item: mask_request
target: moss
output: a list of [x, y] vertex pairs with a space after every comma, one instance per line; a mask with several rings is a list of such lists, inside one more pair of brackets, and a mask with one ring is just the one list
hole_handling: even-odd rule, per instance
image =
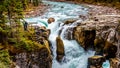
[[16, 47], [25, 51], [33, 51], [38, 50], [44, 46], [36, 42], [23, 38], [22, 38], [18, 44], [17, 43]]
[[9, 67], [11, 63], [11, 62], [8, 50], [0, 50], [0, 68], [9, 68]]
[[2, 29], [4, 28], [0, 27], [0, 31], [4, 30]]
[[8, 38], [8, 43], [11, 44], [17, 44], [17, 39], [15, 38]]

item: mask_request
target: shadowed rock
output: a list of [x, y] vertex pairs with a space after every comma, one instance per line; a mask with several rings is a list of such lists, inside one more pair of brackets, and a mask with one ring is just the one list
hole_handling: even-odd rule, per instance
[[96, 35], [96, 31], [93, 29], [88, 29], [80, 27], [77, 27], [75, 28], [73, 34], [74, 32], [74, 39], [77, 40], [78, 44], [79, 42], [80, 44], [85, 50], [89, 48], [89, 47], [93, 47], [94, 43], [94, 40]]
[[117, 50], [117, 46], [112, 44], [113, 43], [111, 43], [107, 41], [105, 42], [104, 53], [107, 59], [111, 58], [115, 58], [116, 56]]
[[104, 39], [103, 39], [99, 37], [95, 39], [94, 42], [95, 52], [96, 50], [95, 55], [103, 55], [103, 51], [105, 44], [105, 43]]

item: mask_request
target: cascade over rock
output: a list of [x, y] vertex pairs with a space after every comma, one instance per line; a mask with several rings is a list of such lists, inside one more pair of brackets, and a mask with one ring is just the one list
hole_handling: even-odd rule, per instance
[[[97, 64], [98, 66], [99, 64], [101, 65], [97, 67], [101, 67], [102, 63], [103, 60], [99, 57], [97, 56], [97, 58], [92, 55], [94, 55], [94, 51], [87, 49], [90, 48], [95, 48], [96, 52], [96, 55], [101, 55], [105, 54], [105, 56], [109, 58], [113, 58], [116, 57], [116, 50], [117, 52], [116, 46], [119, 47], [118, 49], [120, 50], [119, 43], [118, 42], [120, 34], [120, 33], [116, 27], [118, 24], [118, 17], [110, 15], [103, 15], [95, 17], [93, 15], [94, 20], [91, 19], [93, 18], [87, 19], [86, 18], [90, 16], [87, 16], [88, 9], [83, 7], [79, 5], [63, 3], [59, 2], [59, 3], [47, 1], [44, 2], [50, 5], [52, 4], [53, 5], [51, 9], [45, 14], [40, 18], [43, 19], [48, 20], [49, 25], [48, 26], [50, 30], [51, 28], [51, 32], [50, 36], [46, 32], [41, 35], [45, 37], [44, 39], [47, 39], [48, 35], [52, 46], [53, 58], [52, 68], [87, 68], [87, 62], [89, 57], [92, 59], [91, 64], [93, 61], [93, 66]], [[60, 21], [68, 18], [77, 18], [83, 21], [78, 22], [71, 20], [67, 20], [66, 22]], [[57, 61], [63, 61], [62, 64], [58, 63]], [[52, 18], [50, 19], [49, 20], [45, 18]], [[84, 15], [87, 17], [85, 17], [80, 15]], [[61, 0], [59, 1], [63, 1], [65, 0]], [[92, 58], [89, 56], [93, 56]], [[51, 23], [54, 22], [55, 20], [55, 23]], [[118, 56], [120, 57], [119, 53]], [[38, 34], [37, 38], [39, 36]], [[49, 47], [46, 48], [49, 49]], [[112, 53], [113, 55], [113, 56], [111, 55]], [[99, 62], [101, 63], [96, 63]], [[44, 43], [46, 43], [45, 41]], [[63, 58], [64, 56], [64, 60]], [[56, 58], [57, 60], [56, 62]], [[61, 37], [58, 37], [59, 36]]]
[[57, 55], [56, 59], [59, 61], [61, 61], [65, 54], [64, 48], [64, 44], [61, 38], [60, 37], [59, 35], [56, 39], [56, 43], [57, 49], [56, 51]]

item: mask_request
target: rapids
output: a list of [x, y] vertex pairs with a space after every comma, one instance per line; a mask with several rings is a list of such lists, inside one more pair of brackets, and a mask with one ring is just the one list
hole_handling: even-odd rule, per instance
[[[75, 40], [67, 40], [65, 37], [64, 39], [66, 31], [69, 27], [70, 28], [77, 26], [75, 24], [67, 25], [63, 25], [65, 26], [61, 25], [63, 24], [63, 20], [70, 18], [76, 18], [80, 20], [79, 21], [79, 22], [84, 20], [80, 19], [79, 19], [79, 15], [83, 15], [87, 16], [88, 10], [89, 9], [81, 5], [72, 4], [60, 2], [55, 2], [47, 1], [43, 0], [43, 3], [50, 5], [51, 5], [51, 8], [47, 10], [49, 11], [47, 12], [41, 16], [40, 17], [28, 18], [24, 19], [28, 22], [37, 22], [37, 24], [35, 25], [41, 26], [45, 26], [49, 29], [51, 30], [51, 35], [50, 33], [49, 39], [52, 44], [52, 49], [51, 47], [53, 54], [53, 59], [52, 68], [87, 68], [87, 61], [88, 57], [93, 56], [95, 52], [91, 50], [85, 51], [84, 50]], [[57, 62], [56, 57], [56, 41], [55, 41], [57, 36], [58, 36], [60, 29], [61, 29], [63, 28], [62, 33], [61, 31], [60, 37], [62, 38], [64, 45], [65, 51], [65, 55], [61, 63]], [[51, 17], [55, 18], [55, 22], [54, 22], [50, 24], [47, 23], [47, 19], [49, 18]], [[108, 67], [109, 68], [109, 64], [108, 63], [110, 62], [106, 61], [108, 62], [104, 63], [103, 67], [106, 68]]]

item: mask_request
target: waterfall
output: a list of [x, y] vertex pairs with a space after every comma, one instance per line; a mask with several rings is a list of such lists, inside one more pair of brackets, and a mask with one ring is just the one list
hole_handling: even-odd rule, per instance
[[[51, 42], [53, 47], [52, 50], [54, 55], [52, 68], [57, 68], [55, 67], [60, 68], [87, 68], [87, 61], [88, 57], [93, 56], [94, 55], [94, 51], [90, 51], [89, 49], [89, 51], [85, 51], [75, 40], [67, 40], [64, 35], [65, 35], [67, 29], [70, 28], [74, 27], [74, 25], [73, 24], [69, 25], [59, 26], [57, 25], [62, 23], [56, 22], [54, 22], [47, 27], [51, 29], [51, 33], [49, 39]], [[57, 62], [56, 57], [56, 40], [55, 42], [57, 35], [58, 37], [58, 33], [61, 28], [63, 28], [62, 33], [61, 31], [60, 37], [62, 38], [64, 45], [65, 51], [65, 55], [61, 63]]]
[[[88, 11], [88, 8], [84, 8], [83, 6], [72, 4], [67, 3], [55, 2], [47, 1], [43, 1], [43, 3], [48, 4], [53, 6], [49, 9], [48, 8], [48, 12], [46, 12], [43, 16], [32, 18], [26, 19], [26, 21], [37, 22], [40, 24], [44, 26], [46, 26], [46, 24], [48, 24], [47, 21], [47, 19], [51, 17], [55, 18], [55, 22], [51, 23], [51, 24], [47, 25], [48, 27], [46, 28], [51, 30], [51, 35], [50, 33], [49, 39], [52, 44], [52, 49], [51, 47], [53, 54], [53, 59], [52, 68], [87, 68], [87, 65], [88, 57], [93, 56], [95, 52], [90, 50], [86, 51], [74, 40], [67, 40], [65, 37], [66, 31], [67, 29], [75, 27], [78, 22], [79, 24], [82, 20], [79, 17], [79, 15], [87, 15]], [[63, 59], [62, 58], [62, 62], [57, 62], [56, 57], [56, 37], [58, 37], [59, 33], [59, 32], [62, 28], [62, 32], [60, 34], [61, 39], [63, 40], [65, 51], [65, 55]], [[80, 19], [72, 24], [67, 25], [63, 25], [63, 21], [64, 19], [68, 19], [69, 18], [75, 18]], [[41, 24], [41, 22], [44, 22], [44, 23]], [[45, 21], [46, 23], [45, 25], [44, 25]]]

